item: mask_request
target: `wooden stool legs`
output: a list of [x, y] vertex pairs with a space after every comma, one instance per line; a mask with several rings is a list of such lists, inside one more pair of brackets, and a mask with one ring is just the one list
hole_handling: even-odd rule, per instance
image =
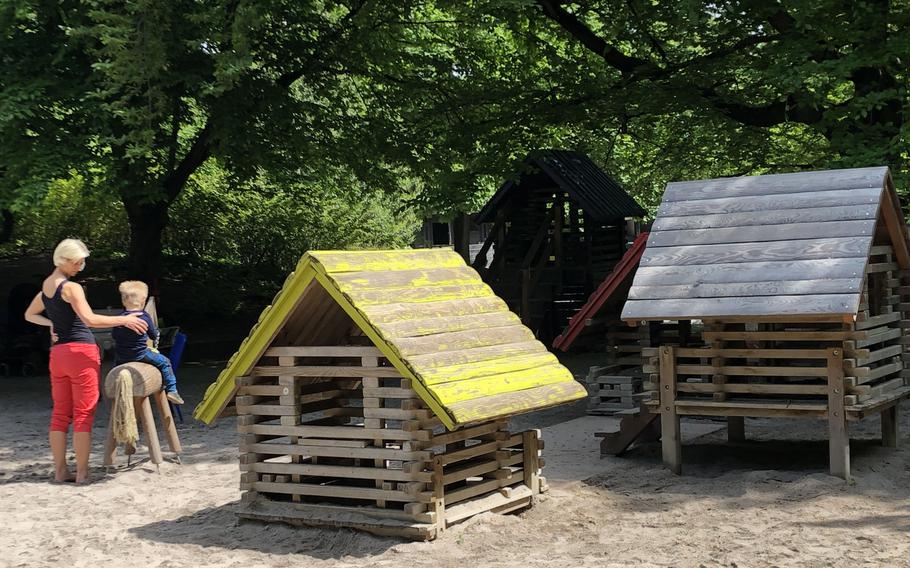
[[[148, 449], [151, 462], [157, 465], [163, 462], [163, 456], [151, 405], [150, 397], [155, 397], [169, 449], [177, 456], [177, 462], [182, 449], [169, 403], [163, 391], [158, 391], [147, 397], [134, 397], [133, 401], [137, 419], [141, 423]], [[113, 465], [117, 450], [117, 446], [113, 433], [113, 413], [111, 413], [104, 450], [103, 465], [108, 467]], [[124, 452], [128, 455], [135, 453], [135, 448], [128, 446]]]
[[178, 436], [174, 419], [171, 410], [169, 402], [164, 391], [159, 391], [153, 395], [156, 399], [163, 428], [167, 438], [169, 449], [178, 456], [179, 462], [179, 456], [182, 452], [182, 447]]
[[161, 450], [150, 402], [148, 397], [134, 397], [134, 403], [137, 407], [137, 415], [141, 420], [151, 461], [158, 466], [163, 460]]

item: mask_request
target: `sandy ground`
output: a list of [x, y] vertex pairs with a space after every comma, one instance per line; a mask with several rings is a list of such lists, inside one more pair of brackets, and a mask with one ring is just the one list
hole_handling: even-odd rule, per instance
[[[433, 543], [412, 543], [344, 530], [316, 530], [236, 520], [231, 508], [239, 498], [234, 423], [228, 418], [209, 428], [187, 422], [179, 431], [185, 448], [183, 464], [164, 463], [159, 472], [145, 460], [107, 475], [95, 466], [96, 483], [86, 487], [49, 485], [51, 466], [46, 434], [51, 406], [46, 377], [0, 380], [0, 566], [258, 567], [263, 566], [432, 566], [437, 567], [518, 566], [910, 566], [910, 442], [902, 435], [903, 448], [893, 451], [878, 446], [878, 420], [870, 420], [853, 429], [853, 484], [828, 476], [823, 422], [747, 420], [748, 442], [730, 447], [718, 422], [694, 421], [684, 423], [684, 476], [676, 477], [661, 468], [659, 445], [641, 447], [623, 458], [600, 458], [593, 432], [615, 428], [615, 419], [584, 416], [582, 405], [520, 418], [515, 426], [542, 425], [550, 493], [535, 508], [517, 515], [481, 515], [451, 529]], [[181, 371], [181, 390], [192, 409], [216, 369], [196, 367]], [[103, 409], [96, 420], [94, 465], [100, 466], [100, 449], [107, 412]]]

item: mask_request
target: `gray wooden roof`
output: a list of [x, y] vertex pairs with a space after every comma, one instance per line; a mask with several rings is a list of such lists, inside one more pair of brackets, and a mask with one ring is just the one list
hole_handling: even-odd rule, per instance
[[593, 218], [603, 222], [607, 222], [628, 217], [642, 217], [647, 213], [623, 188], [620, 184], [602, 170], [585, 154], [567, 150], [543, 149], [529, 154], [523, 162], [524, 170], [518, 178], [506, 181], [482, 208], [475, 219], [477, 223], [494, 222], [497, 210], [506, 203], [506, 198], [516, 192], [529, 189], [526, 185], [533, 186], [540, 182], [540, 173], [547, 177], [545, 186], [557, 186], [568, 193]]
[[822, 316], [847, 316], [858, 312], [864, 273], [879, 218], [892, 225], [886, 228], [894, 246], [902, 248], [897, 260], [906, 268], [906, 230], [887, 167], [863, 168], [669, 183], [621, 317], [626, 320], [696, 319], [729, 317]]

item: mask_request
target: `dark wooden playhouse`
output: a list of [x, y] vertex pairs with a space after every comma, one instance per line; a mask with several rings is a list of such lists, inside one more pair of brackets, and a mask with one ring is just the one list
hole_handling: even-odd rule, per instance
[[552, 339], [622, 257], [627, 243], [636, 235], [635, 224], [627, 221], [644, 216], [645, 212], [618, 183], [605, 173], [588, 157], [579, 153], [561, 150], [545, 150], [527, 156], [523, 170], [516, 178], [505, 182], [477, 215], [476, 223], [493, 223], [489, 236], [472, 264], [492, 288], [535, 333], [544, 340]]

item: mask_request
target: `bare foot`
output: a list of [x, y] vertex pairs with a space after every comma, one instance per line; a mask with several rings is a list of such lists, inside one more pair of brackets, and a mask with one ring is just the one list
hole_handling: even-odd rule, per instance
[[63, 469], [55, 471], [54, 481], [58, 483], [69, 482], [75, 481], [75, 476], [67, 469]]

